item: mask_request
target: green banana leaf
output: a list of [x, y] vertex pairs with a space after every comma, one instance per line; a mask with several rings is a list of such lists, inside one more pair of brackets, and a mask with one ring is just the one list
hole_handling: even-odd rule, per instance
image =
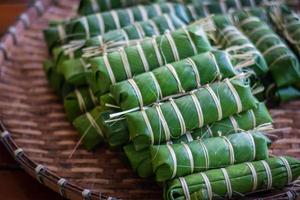
[[73, 44], [69, 44], [59, 48], [61, 49], [60, 54], [56, 62], [57, 64], [57, 71], [64, 75], [66, 81], [71, 84], [78, 85], [86, 84], [86, 68], [83, 64], [86, 59], [97, 56], [101, 56], [104, 52], [108, 53], [109, 52], [117, 51], [119, 48], [133, 45], [144, 40], [145, 37], [151, 37], [155, 35], [163, 34], [167, 29], [172, 31], [184, 26], [186, 24], [174, 15], [165, 14], [143, 22], [138, 22], [133, 25], [127, 26], [122, 29], [111, 31], [104, 34], [87, 40], [77, 41], [73, 41]]
[[294, 84], [300, 81], [300, 67], [299, 62], [296, 56], [290, 49], [281, 39], [276, 33], [274, 33], [270, 27], [259, 19], [255, 17], [251, 16], [244, 12], [237, 12], [234, 17], [236, 23], [246, 36], [247, 35], [264, 57], [269, 67], [270, 72], [278, 88]]
[[90, 88], [88, 87], [79, 87], [81, 88], [76, 88], [73, 92], [69, 93], [64, 99], [64, 105], [67, 116], [70, 121], [72, 121], [77, 117], [80, 115], [85, 113], [93, 108], [97, 105], [99, 104], [98, 100], [93, 94]]
[[211, 46], [201, 25], [197, 23], [196, 24], [171, 32], [168, 31], [163, 35], [150, 39], [144, 41], [137, 45], [119, 49], [119, 51], [112, 52], [100, 57], [96, 57], [88, 60], [92, 67], [94, 77], [89, 81], [89, 85], [92, 87], [95, 94], [104, 94], [108, 92], [112, 84], [131, 78], [144, 72], [150, 71], [156, 68], [163, 66], [164, 64], [176, 61], [204, 52], [211, 50]]
[[238, 133], [226, 136], [209, 138], [202, 140], [196, 140], [189, 143], [176, 144], [156, 145], [150, 147], [150, 151], [153, 169], [156, 177], [156, 181], [160, 182], [183, 176], [212, 169], [224, 167], [235, 164], [257, 160], [268, 159], [268, 146], [264, 136], [260, 132], [255, 133]]
[[232, 197], [243, 198], [245, 194], [255, 191], [274, 188], [277, 189], [281, 189], [286, 185], [290, 183], [300, 175], [300, 162], [294, 158], [288, 157], [276, 157], [274, 158], [270, 158], [266, 160], [251, 162], [230, 166], [226, 168], [216, 169], [201, 173], [197, 173], [175, 179], [166, 184], [164, 190], [164, 199], [169, 200], [181, 200], [188, 199], [209, 200], [217, 198], [224, 198], [229, 199]]
[[147, 4], [153, 2], [162, 2], [162, 0], [81, 0], [78, 9], [78, 14], [82, 15], [86, 15], [99, 12], [108, 11], [112, 9], [120, 8], [124, 8], [135, 5], [140, 4]]
[[279, 6], [274, 6], [269, 9], [269, 13], [270, 17], [271, 18], [274, 25], [276, 26], [278, 33], [280, 33], [284, 38], [290, 45], [297, 54], [299, 59], [300, 55], [300, 25], [300, 16], [295, 12], [291, 9], [285, 5], [277, 5]]
[[55, 70], [55, 65], [53, 60], [46, 60], [43, 65], [43, 68], [45, 72], [50, 85], [55, 92], [55, 93], [61, 97], [64, 97], [72, 91], [74, 90], [74, 87], [71, 85], [65, 82], [63, 77]]
[[225, 78], [230, 78], [238, 74], [234, 69], [229, 56], [225, 51], [211, 51], [205, 53], [199, 54], [195, 56], [175, 62], [153, 70], [153, 71], [144, 73], [136, 76], [131, 79], [112, 85], [110, 91], [117, 103], [121, 108], [122, 110], [126, 110], [138, 107], [141, 107], [149, 105], [164, 99], [168, 99], [172, 97], [176, 97], [176, 95], [185, 93], [198, 88], [209, 83], [222, 80]]
[[[203, 139], [213, 137], [221, 136], [225, 136], [243, 131], [247, 131], [252, 129], [259, 130], [260, 127], [263, 127], [268, 124], [272, 123], [272, 119], [264, 103], [259, 103], [256, 108], [237, 114], [217, 122], [211, 124], [202, 128], [194, 130], [192, 133], [187, 133], [178, 139], [173, 139], [172, 142], [174, 144], [187, 143], [191, 142], [196, 139]], [[139, 176], [144, 178], [152, 176], [153, 174], [150, 151], [149, 148], [138, 151], [136, 151], [133, 144], [130, 144], [123, 147], [125, 153], [133, 169]], [[267, 142], [270, 143], [270, 141]]]
[[[217, 31], [215, 36], [217, 45], [220, 45], [222, 49], [226, 49], [231, 52], [237, 57], [237, 61], [239, 61], [239, 58], [247, 57], [251, 56], [253, 64], [248, 65], [245, 70], [244, 62], [237, 66], [237, 68], [247, 72], [249, 71], [253, 71], [259, 76], [267, 73], [268, 69], [267, 63], [262, 55], [256, 48], [250, 40], [233, 25], [228, 16], [224, 15], [218, 15], [213, 18], [218, 31]], [[245, 61], [248, 62], [250, 61]]]
[[89, 112], [84, 113], [86, 114], [81, 115], [74, 120], [73, 123], [74, 126], [79, 133], [81, 142], [87, 150], [92, 150], [102, 142], [105, 140], [105, 134], [103, 130], [103, 127], [101, 127], [101, 121], [100, 123], [101, 118], [101, 114], [104, 110], [100, 107], [98, 106]]
[[120, 109], [117, 105], [116, 107], [116, 103], [113, 97], [110, 93], [108, 93], [99, 97], [100, 106], [103, 108], [107, 108], [108, 110], [113, 107], [115, 109]]
[[178, 138], [186, 132], [202, 127], [230, 116], [231, 115], [245, 111], [255, 107], [257, 102], [254, 96], [252, 95], [250, 87], [237, 80], [230, 81], [226, 79], [224, 81], [207, 85], [192, 93], [174, 100], [172, 99], [162, 104], [156, 104], [152, 107], [148, 109], [125, 114], [131, 138], [135, 146], [136, 150], [140, 150], [146, 148], [152, 144], [161, 144], [173, 138]]
[[285, 102], [298, 99], [300, 98], [300, 88], [296, 86], [289, 86], [281, 88], [280, 88], [276, 91], [275, 96], [280, 102]]
[[119, 29], [139, 21], [144, 21], [155, 17], [160, 15], [164, 13], [173, 13], [177, 15], [180, 19], [187, 23], [191, 22], [188, 11], [184, 5], [179, 4], [165, 3], [159, 4], [154, 4], [143, 6], [137, 6], [128, 8], [109, 11], [102, 13], [93, 14], [73, 19], [57, 26], [52, 26], [44, 30], [44, 37], [49, 49], [51, 49], [55, 46], [63, 44], [71, 40], [88, 39], [95, 36], [105, 33], [109, 31]]
[[252, 14], [253, 14], [262, 19], [268, 21], [268, 17], [264, 8], [256, 6], [258, 5], [262, 5], [267, 1], [260, 0], [254, 1], [256, 0], [223, 0], [225, 1], [211, 0], [213, 1], [192, 2], [189, 4], [187, 6], [190, 11], [190, 12], [194, 19], [197, 19], [201, 17], [207, 17], [211, 15], [221, 14], [226, 15], [230, 14], [237, 10], [246, 10]]

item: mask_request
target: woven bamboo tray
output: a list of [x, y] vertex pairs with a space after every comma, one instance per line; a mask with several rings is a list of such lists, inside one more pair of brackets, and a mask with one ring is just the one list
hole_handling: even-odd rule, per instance
[[[38, 1], [20, 16], [19, 20], [9, 29], [0, 42], [0, 126], [1, 140], [23, 169], [43, 184], [69, 199], [113, 199], [117, 198], [126, 199], [159, 199], [163, 196], [161, 190], [154, 181], [138, 178], [122, 160], [120, 153], [111, 151], [105, 146], [99, 148], [93, 152], [87, 152], [81, 145], [70, 159], [68, 158], [79, 139], [78, 135], [66, 118], [62, 103], [49, 86], [42, 67], [42, 63], [48, 56], [47, 48], [43, 40], [42, 29], [47, 27], [49, 20], [66, 19], [75, 15], [75, 8], [78, 2], [74, 0], [55, 1], [45, 0]], [[275, 123], [275, 127], [280, 129], [273, 132], [274, 143], [270, 152], [275, 155], [291, 155], [300, 159], [300, 101], [294, 101], [271, 110]], [[296, 199], [299, 188], [293, 187], [286, 190], [264, 194], [265, 199]], [[260, 192], [256, 197], [263, 197]]]

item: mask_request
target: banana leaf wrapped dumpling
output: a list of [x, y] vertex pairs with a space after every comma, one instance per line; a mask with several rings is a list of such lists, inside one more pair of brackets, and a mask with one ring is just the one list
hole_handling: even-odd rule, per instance
[[171, 32], [167, 31], [164, 35], [145, 40], [139, 44], [125, 48], [121, 48], [117, 51], [111, 53], [105, 54], [101, 57], [97, 57], [90, 59], [89, 63], [91, 64], [94, 75], [93, 82], [89, 82], [90, 86], [92, 87], [95, 94], [99, 93], [103, 94], [108, 92], [112, 84], [131, 78], [136, 75], [149, 71], [162, 66], [165, 64], [173, 62], [204, 52], [211, 50], [211, 46], [203, 29], [202, 25], [196, 24]]
[[300, 162], [294, 158], [288, 157], [276, 157], [260, 161], [250, 162], [235, 165], [224, 168], [211, 170], [201, 173], [197, 173], [183, 177], [178, 178], [171, 181], [164, 187], [164, 198], [167, 200], [179, 200], [188, 199], [211, 200], [215, 198], [230, 198], [235, 197], [240, 198], [245, 194], [259, 190], [275, 188], [276, 189], [281, 189], [286, 185], [297, 179], [300, 174]]
[[197, 19], [202, 17], [206, 17], [212, 15], [221, 14], [225, 15], [230, 14], [238, 10], [246, 10], [251, 13], [264, 20], [268, 20], [268, 17], [264, 9], [265, 8], [259, 7], [259, 5], [263, 5], [267, 1], [263, 0], [225, 0], [223, 1], [205, 1], [194, 3], [195, 2], [190, 2], [187, 7], [188, 7], [194, 19]]
[[133, 5], [145, 3], [146, 4], [152, 1], [153, 2], [155, 2], [155, 0], [111, 0], [104, 0], [106, 1], [100, 0], [81, 0], [78, 9], [78, 13], [81, 15], [85, 15], [100, 12], [107, 11], [113, 9], [120, 8], [124, 8], [129, 6], [133, 6]]
[[104, 128], [100, 126], [101, 124], [101, 112], [104, 110], [100, 107], [98, 106], [91, 110], [91, 111], [77, 117], [73, 122], [74, 127], [76, 128], [79, 133], [81, 137], [81, 141], [84, 146], [87, 150], [91, 150], [95, 148], [98, 145], [105, 140], [105, 135], [103, 129]]
[[124, 120], [116, 121], [112, 123], [108, 123], [105, 121], [109, 119], [109, 115], [117, 111], [113, 109], [108, 109], [104, 107], [96, 106], [93, 110], [77, 117], [73, 122], [73, 124], [83, 139], [82, 142], [87, 149], [89, 150], [93, 149], [104, 140], [112, 147], [117, 147], [125, 144], [129, 142], [129, 135], [126, 122]]
[[[264, 103], [259, 103], [256, 108], [237, 114], [233, 115], [228, 118], [222, 120], [211, 124], [202, 128], [197, 129], [190, 133], [188, 132], [180, 137], [179, 139], [173, 139], [172, 142], [173, 144], [188, 143], [200, 138], [203, 139], [213, 137], [221, 136], [225, 136], [236, 133], [253, 129], [260, 131], [260, 127], [265, 128], [273, 121]], [[136, 151], [133, 144], [128, 145], [124, 146], [124, 150], [127, 157], [134, 171], [141, 177], [149, 177], [153, 175], [153, 172], [151, 158], [150, 149], [148, 148], [138, 151]]]
[[103, 13], [99, 13], [85, 16], [73, 19], [64, 23], [58, 24], [60, 25], [50, 27], [44, 31], [44, 36], [49, 49], [51, 49], [55, 46], [65, 43], [72, 40], [88, 39], [95, 36], [100, 35], [109, 31], [119, 29], [126, 26], [133, 24], [135, 22], [147, 20], [155, 17], [160, 15], [164, 13], [172, 13], [176, 14], [179, 18], [187, 23], [189, 23], [191, 20], [185, 6], [180, 4], [166, 3], [162, 3], [158, 4], [154, 4], [143, 6], [138, 6], [132, 7], [125, 9], [121, 9], [109, 11]]
[[87, 40], [78, 41], [74, 41], [69, 44], [60, 47], [61, 51], [60, 55], [57, 61], [57, 70], [64, 76], [66, 81], [74, 85], [81, 85], [86, 84], [86, 59], [90, 59], [91, 57], [100, 56], [105, 53], [116, 51], [120, 48], [129, 46], [134, 45], [142, 41], [147, 37], [163, 34], [167, 30], [173, 31], [185, 25], [186, 24], [174, 15], [165, 14], [143, 22], [138, 22], [133, 25], [128, 26], [121, 29], [116, 30], [108, 32], [102, 35], [97, 36]]
[[156, 104], [152, 107], [148, 109], [126, 114], [125, 116], [127, 121], [130, 135], [137, 151], [153, 144], [159, 144], [167, 141], [173, 138], [178, 138], [186, 132], [193, 130], [223, 119], [237, 113], [248, 110], [256, 106], [257, 101], [253, 95], [252, 95], [250, 87], [238, 80], [231, 80], [225, 79], [224, 81], [207, 85], [185, 96], [175, 99], [171, 99], [167, 102], [162, 104]]
[[231, 165], [250, 161], [268, 159], [268, 148], [267, 141], [263, 135], [259, 133], [238, 133], [226, 136], [209, 138], [202, 140], [199, 139], [189, 143], [176, 144], [156, 145], [150, 147], [151, 158], [154, 172], [156, 175], [156, 180], [160, 182], [172, 179], [177, 177], [208, 170], [211, 169], [223, 167]]
[[[230, 20], [228, 16], [224, 15], [218, 15], [213, 18], [218, 32], [216, 32], [216, 40], [217, 44], [221, 46], [222, 49], [226, 49], [228, 52], [232, 52], [233, 56], [236, 55], [238, 61], [239, 57], [248, 56], [252, 56], [252, 60], [253, 64], [246, 66], [246, 71], [248, 71], [247, 69], [253, 70], [257, 75], [261, 75], [265, 74], [268, 70], [268, 66], [262, 55], [248, 38], [236, 28]], [[236, 67], [241, 69], [242, 71], [245, 70], [245, 66], [242, 65], [246, 63], [241, 63]], [[245, 61], [249, 63], [249, 60]]]
[[156, 102], [188, 92], [209, 83], [222, 80], [226, 78], [230, 78], [238, 74], [231, 62], [230, 57], [227, 52], [221, 51], [210, 51], [172, 63], [168, 64], [164, 66], [153, 70], [153, 71], [144, 73], [136, 76], [131, 79], [117, 83], [112, 86], [110, 91], [117, 103], [121, 108], [123, 110], [146, 106]]
[[285, 5], [277, 5], [269, 8], [270, 14], [270, 19], [271, 17], [273, 23], [276, 27], [278, 31], [291, 46], [296, 52], [299, 58], [300, 56], [300, 41], [299, 43], [300, 37], [300, 15]]
[[295, 54], [291, 50], [281, 39], [277, 34], [273, 32], [271, 28], [265, 23], [259, 19], [255, 17], [251, 16], [244, 12], [236, 12], [234, 18], [236, 23], [243, 32], [245, 34], [248, 36], [262, 54], [264, 57], [269, 67], [269, 69], [273, 79], [274, 79], [277, 87], [282, 87], [294, 84], [300, 81], [300, 65], [298, 60]]
[[89, 87], [80, 87], [82, 88], [77, 88], [72, 92], [67, 95], [64, 99], [64, 105], [67, 116], [70, 121], [72, 121], [77, 117], [82, 114], [90, 110], [99, 104], [98, 100], [94, 95]]

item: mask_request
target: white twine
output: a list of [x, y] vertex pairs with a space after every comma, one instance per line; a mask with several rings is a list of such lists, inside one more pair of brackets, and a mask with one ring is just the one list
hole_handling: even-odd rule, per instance
[[267, 176], [267, 182], [268, 180], [267, 184], [267, 188], [268, 190], [272, 188], [272, 173], [270, 167], [266, 161], [262, 160], [261, 162], [263, 165], [265, 169]]
[[121, 57], [122, 63], [124, 67], [124, 68], [127, 78], [132, 78], [132, 75], [130, 66], [126, 52], [122, 46], [120, 49], [119, 47], [119, 52]]
[[256, 147], [254, 139], [252, 134], [248, 132], [245, 134], [247, 134], [251, 142], [253, 150], [253, 155], [252, 160], [256, 160]]
[[92, 101], [95, 106], [98, 104], [98, 101], [96, 97], [95, 97], [93, 92], [89, 86], [88, 90]]
[[198, 139], [198, 141], [200, 145], [203, 150], [204, 155], [205, 159], [205, 169], [208, 170], [210, 165], [209, 156], [208, 151], [205, 145], [201, 139]]
[[172, 36], [173, 35], [171, 35], [169, 30], [166, 30], [165, 35], [165, 36], [169, 43], [171, 47], [171, 48], [175, 61], [179, 61], [180, 59], [178, 51], [174, 40]]
[[256, 3], [255, 0], [250, 0], [250, 4], [252, 8], [253, 6], [253, 8], [256, 7]]
[[232, 84], [229, 80], [230, 79], [225, 79], [225, 83], [226, 83], [231, 92], [234, 97], [237, 107], [237, 111], [238, 113], [242, 112], [243, 108], [241, 100], [239, 95], [236, 90]]
[[74, 90], [77, 100], [78, 100], [78, 104], [81, 112], [85, 112], [86, 111], [86, 107], [85, 102], [83, 98], [83, 97], [78, 89], [76, 89]]
[[190, 163], [191, 173], [190, 171], [191, 175], [194, 171], [194, 160], [192, 152], [190, 148], [186, 143], [182, 143], [182, 144], [184, 147], [189, 159]]
[[208, 5], [203, 3], [202, 7], [204, 12], [204, 16], [207, 17], [210, 15], [209, 8], [208, 10]]
[[239, 27], [240, 25], [241, 27], [248, 24], [252, 22], [259, 22], [259, 19], [256, 17], [249, 17], [243, 20], [239, 23]]
[[190, 64], [194, 72], [195, 76], [195, 77], [197, 88], [201, 87], [200, 74], [197, 67], [195, 62], [191, 58], [187, 58], [186, 60], [188, 64]]
[[139, 6], [136, 7], [139, 9], [139, 10], [142, 17], [142, 21], [144, 21], [148, 20], [148, 14], [144, 6], [139, 5]]
[[218, 113], [218, 121], [222, 119], [223, 117], [222, 109], [221, 105], [220, 100], [212, 89], [209, 85], [205, 85], [205, 87], [211, 96], [212, 97], [217, 109]]
[[227, 6], [225, 2], [225, 1], [222, 0], [220, 1], [219, 2], [222, 12], [222, 14], [226, 14], [227, 10]]
[[181, 131], [181, 135], [184, 135], [186, 132], [186, 125], [183, 117], [180, 110], [179, 109], [177, 105], [172, 98], [169, 101], [175, 112], [180, 124]]
[[247, 34], [249, 38], [251, 38], [253, 34], [254, 34], [262, 30], [269, 30], [270, 28], [266, 25], [260, 25], [262, 26], [257, 26], [259, 27], [252, 29], [254, 30], [250, 30], [252, 31]]
[[288, 161], [283, 157], [279, 157], [279, 158], [283, 163], [285, 166], [287, 173], [288, 177], [287, 175], [287, 184], [291, 183], [293, 178], [291, 167]]
[[97, 13], [96, 16], [98, 23], [98, 24], [100, 31], [100, 32], [102, 36], [105, 32], [105, 27], [103, 17], [100, 13]]
[[[284, 54], [282, 55], [275, 60], [269, 65], [269, 69], [272, 69], [272, 66], [276, 63], [282, 59], [290, 57], [291, 59], [291, 55], [289, 54]], [[293, 56], [292, 58], [294, 58]]]
[[125, 42], [127, 42], [127, 46], [129, 46], [130, 42], [129, 41], [129, 37], [127, 33], [124, 29], [120, 29], [125, 39]]
[[166, 141], [170, 140], [171, 135], [170, 132], [168, 125], [163, 114], [159, 104], [155, 104], [155, 106], [159, 119], [159, 120], [161, 123], [162, 124], [165, 135], [165, 137]]
[[162, 56], [161, 56], [159, 48], [157, 44], [156, 39], [155, 37], [152, 37], [151, 41], [154, 48], [157, 60], [158, 60], [159, 66], [162, 66], [163, 64]]
[[113, 10], [110, 12], [113, 19], [114, 23], [116, 27], [116, 29], [120, 29], [121, 28], [120, 21], [118, 14], [115, 10]]
[[200, 175], [203, 179], [205, 183], [206, 188], [208, 196], [208, 199], [211, 200], [213, 199], [213, 194], [211, 184], [206, 174], [204, 173], [200, 173]]
[[148, 129], [151, 140], [151, 143], [153, 146], [154, 142], [154, 135], [153, 130], [150, 123], [149, 119], [144, 109], [142, 109], [141, 112], [144, 120], [146, 124], [147, 128]]
[[143, 39], [145, 37], [145, 33], [139, 22], [137, 22], [133, 24], [137, 31], [140, 39]]
[[97, 133], [103, 137], [104, 137], [104, 135], [101, 129], [97, 123], [89, 112], [86, 112], [87, 119], [89, 120], [92, 126], [96, 129]]
[[267, 49], [265, 49], [267, 50], [263, 52], [263, 56], [265, 56], [271, 52], [277, 49], [281, 48], [286, 49], [287, 48], [286, 45], [285, 46], [282, 42], [281, 44], [279, 44], [272, 46]]
[[221, 74], [219, 65], [216, 59], [214, 54], [210, 52], [208, 52], [208, 54], [211, 58], [214, 64], [215, 68], [217, 72], [217, 76], [218, 80], [221, 80], [222, 78], [222, 74]]
[[256, 170], [253, 164], [249, 162], [245, 163], [249, 168], [251, 172], [253, 184], [252, 188], [252, 192], [255, 191], [256, 191], [258, 183], [258, 178]]
[[139, 41], [136, 45], [136, 47], [138, 51], [139, 57], [141, 58], [143, 65], [144, 71], [147, 72], [149, 71], [149, 64], [147, 60], [143, 49], [140, 44], [140, 43]]
[[107, 53], [104, 53], [103, 57], [104, 65], [108, 72], [108, 74], [110, 78], [112, 84], [115, 84], [116, 82], [116, 80], [110, 64], [108, 58]]
[[158, 99], [162, 99], [163, 97], [161, 89], [159, 84], [153, 72], [151, 71], [149, 72], [150, 76], [151, 76], [156, 88]]
[[99, 42], [101, 48], [101, 45], [105, 44], [104, 43], [103, 36], [102, 35], [98, 35], [97, 38]]
[[185, 135], [188, 142], [192, 142], [194, 140], [190, 132], [186, 132], [186, 134]]
[[161, 16], [162, 15], [162, 11], [160, 6], [157, 4], [153, 4], [153, 6], [156, 12], [157, 16]]
[[228, 40], [229, 44], [233, 44], [237, 41], [242, 40], [246, 40], [248, 43], [248, 39], [242, 35], [240, 35], [236, 34], [236, 37], [232, 37], [229, 39]]
[[172, 64], [168, 64], [164, 66], [168, 67], [167, 68], [171, 73], [175, 79], [177, 83], [179, 92], [181, 93], [185, 93], [185, 91], [183, 87], [176, 71]]
[[57, 30], [59, 35], [59, 37], [61, 41], [65, 40], [66, 36], [66, 34], [64, 26], [60, 24], [60, 25], [57, 26]]
[[253, 129], [254, 128], [258, 125], [256, 125], [257, 123], [256, 122], [256, 118], [253, 110], [252, 109], [250, 110], [249, 111], [252, 118]]
[[186, 200], [190, 200], [191, 199], [190, 194], [188, 187], [188, 186], [184, 177], [179, 177], [179, 180], [181, 184], [185, 197]]
[[143, 102], [143, 98], [140, 90], [138, 86], [134, 80], [135, 79], [128, 79], [129, 84], [131, 85], [138, 99], [140, 108], [143, 108], [144, 106]]
[[132, 9], [128, 8], [126, 10], [128, 14], [130, 22], [130, 24], [133, 24], [135, 21], [134, 15], [132, 11]]
[[166, 3], [169, 9], [169, 13], [175, 13], [174, 4], [170, 3]]
[[230, 164], [233, 165], [235, 163], [235, 159], [234, 150], [233, 146], [229, 139], [225, 136], [221, 136], [224, 140], [228, 147], [230, 160]]
[[160, 31], [157, 25], [154, 20], [150, 20], [149, 23], [152, 27], [154, 32], [155, 37], [156, 36], [160, 35]]
[[221, 168], [221, 170], [223, 174], [227, 190], [228, 199], [231, 199], [232, 198], [232, 194], [233, 194], [231, 182], [227, 171], [225, 168]]
[[262, 35], [255, 43], [255, 47], [256, 45], [258, 47], [261, 43], [267, 39], [273, 38], [274, 39], [278, 39], [278, 37], [272, 33], [270, 33]]
[[91, 64], [87, 64], [83, 58], [80, 58], [80, 62], [82, 66], [83, 66], [85, 71], [91, 67]]
[[197, 16], [196, 11], [194, 5], [190, 4], [188, 4], [187, 7], [192, 16], [192, 17], [195, 21], [198, 17], [198, 14]]
[[291, 27], [296, 25], [300, 25], [300, 21], [294, 21], [292, 22], [285, 25], [286, 30], [287, 28], [291, 28]]
[[295, 29], [296, 30], [290, 33], [290, 37], [292, 37], [292, 38], [296, 36], [294, 35], [298, 35], [296, 34], [300, 33], [300, 25], [299, 27]]
[[229, 119], [233, 127], [235, 132], [237, 133], [239, 131], [239, 127], [237, 122], [235, 118], [232, 116], [230, 116]]
[[195, 92], [191, 92], [190, 94], [196, 109], [198, 118], [198, 125], [199, 129], [201, 127], [203, 127], [204, 121], [204, 119], [202, 109], [200, 103], [198, 99], [194, 93]]
[[177, 28], [175, 28], [173, 23], [169, 16], [170, 15], [164, 14], [164, 17], [168, 25], [168, 28], [172, 31], [173, 31]]
[[194, 55], [198, 54], [197, 48], [196, 48], [195, 44], [190, 35], [190, 33], [185, 27], [181, 29], [184, 30], [185, 34], [186, 34], [191, 45], [194, 53]]
[[235, 4], [237, 9], [239, 10], [242, 9], [242, 5], [240, 1], [241, 0], [235, 0]]
[[167, 143], [167, 147], [171, 155], [173, 162], [173, 170], [172, 174], [171, 179], [175, 178], [177, 171], [177, 160], [176, 155], [173, 148], [172, 147], [169, 143]]
[[84, 29], [86, 34], [86, 39], [90, 39], [91, 33], [90, 35], [90, 30], [88, 22], [87, 17], [83, 17], [82, 16], [81, 21], [83, 24]]
[[213, 133], [209, 125], [206, 125], [207, 130], [211, 138], [212, 136], [213, 138]]

